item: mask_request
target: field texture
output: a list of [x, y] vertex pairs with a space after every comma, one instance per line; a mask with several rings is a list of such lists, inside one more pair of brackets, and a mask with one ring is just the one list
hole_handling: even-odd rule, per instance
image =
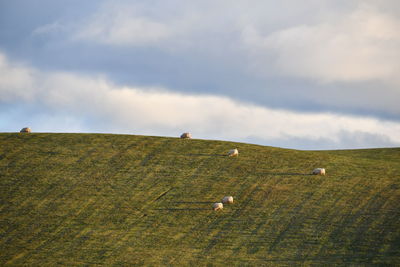
[[[216, 265], [276, 265], [281, 266], [304, 265], [394, 265], [400, 263], [400, 148], [338, 151], [300, 151], [228, 142], [126, 135], [76, 134], [32, 134], [2, 133], [0, 137], [0, 265], [54, 266], [99, 265], [189, 265], [193, 266]], [[226, 195], [232, 195], [236, 202], [232, 205], [226, 205], [222, 211], [214, 212], [210, 206]], [[316, 167], [326, 167], [327, 176], [313, 176], [308, 174]], [[238, 159], [225, 156], [228, 150], [237, 147], [240, 153]]]

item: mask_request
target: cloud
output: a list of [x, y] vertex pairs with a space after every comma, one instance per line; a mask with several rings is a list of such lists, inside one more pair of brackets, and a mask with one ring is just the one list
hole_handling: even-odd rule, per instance
[[55, 22], [39, 26], [33, 30], [32, 35], [41, 35], [55, 33], [61, 32], [66, 30], [67, 28], [66, 26], [58, 21], [55, 21]]
[[118, 14], [113, 14], [113, 16], [107, 16], [101, 15], [96, 17], [76, 33], [75, 37], [76, 39], [94, 41], [101, 43], [116, 45], [144, 45], [158, 42], [171, 36], [170, 28], [163, 24], [144, 17], [132, 17], [124, 12], [118, 12]]
[[[180, 132], [187, 131], [193, 132], [194, 136], [200, 138], [243, 141], [262, 140], [262, 144], [286, 146], [291, 143], [294, 148], [311, 148], [315, 149], [352, 147], [351, 140], [357, 143], [357, 148], [380, 145], [400, 146], [400, 123], [367, 118], [326, 113], [302, 113], [253, 105], [233, 100], [226, 97], [207, 95], [192, 95], [175, 93], [162, 88], [122, 87], [114, 84], [103, 77], [84, 76], [66, 72], [48, 72], [9, 62], [5, 57], [1, 55], [0, 68], [5, 73], [12, 73], [12, 75], [2, 75], [0, 81], [0, 102], [4, 104], [6, 113], [1, 112], [0, 117], [15, 114], [14, 121], [29, 121], [25, 118], [30, 116], [30, 121], [38, 124], [30, 126], [38, 131], [70, 131], [75, 128], [80, 131], [128, 133], [177, 136]], [[16, 130], [5, 124], [0, 124], [1, 130]], [[54, 122], [54, 129], [48, 123], [43, 126], [39, 122]], [[17, 110], [13, 114], [10, 110]]]
[[156, 0], [149, 4], [132, 1], [104, 1], [91, 14], [75, 23], [75, 27], [69, 27], [72, 40], [59, 43], [77, 45], [70, 58], [64, 54], [64, 46], [50, 60], [57, 58], [60, 65], [74, 65], [76, 69], [87, 67], [90, 71], [107, 73], [113, 81], [132, 84], [159, 85], [183, 92], [210, 92], [259, 104], [295, 110], [311, 111], [320, 110], [373, 116], [399, 120], [400, 108], [396, 101], [400, 96], [398, 70], [400, 66], [400, 38], [396, 31], [400, 25], [394, 3], [373, 1], [304, 1], [301, 5], [291, 0], [277, 2], [263, 1], [234, 1], [219, 1], [183, 2], [174, 0], [162, 1]]
[[[141, 46], [157, 44], [173, 37], [176, 33], [180, 25], [174, 24], [176, 18], [170, 18], [168, 19], [161, 17], [157, 14], [152, 14], [150, 6], [140, 4], [136, 2], [116, 1], [103, 1], [99, 6], [97, 11], [80, 21], [75, 27], [75, 31], [72, 35], [72, 40], [104, 44], [114, 46], [124, 47], [127, 46]], [[159, 5], [159, 3], [152, 3], [155, 5]]]
[[267, 55], [269, 59], [274, 58], [275, 66], [284, 74], [318, 81], [323, 83], [338, 82], [353, 82], [379, 80], [387, 83], [399, 85], [400, 81], [398, 74], [400, 67], [400, 36], [398, 32], [400, 25], [400, 20], [397, 15], [382, 11], [371, 1], [367, 4], [359, 4], [352, 12], [337, 14], [332, 18], [328, 12], [323, 19], [313, 23], [301, 24], [281, 29], [265, 35], [254, 27], [248, 27], [243, 32], [243, 40], [258, 51]]
[[35, 71], [29, 68], [26, 68], [17, 64], [9, 64], [6, 57], [1, 52], [0, 55], [0, 103], [3, 102], [14, 101], [12, 100], [20, 99], [27, 100], [33, 97], [32, 85], [35, 83], [34, 79], [37, 74]]

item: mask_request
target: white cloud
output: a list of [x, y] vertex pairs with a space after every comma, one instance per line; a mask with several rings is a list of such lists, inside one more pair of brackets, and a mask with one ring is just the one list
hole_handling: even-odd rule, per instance
[[16, 99], [28, 99], [32, 98], [32, 86], [34, 83], [34, 77], [38, 74], [33, 70], [19, 65], [13, 64], [9, 64], [5, 56], [0, 52], [0, 103], [3, 102], [12, 101]]
[[[243, 40], [252, 47], [260, 53], [271, 55], [275, 55], [275, 66], [285, 74], [324, 82], [345, 81], [358, 81], [379, 80], [390, 83], [400, 84], [398, 73], [400, 66], [400, 35], [398, 31], [400, 27], [400, 20], [397, 16], [381, 11], [371, 4], [361, 4], [350, 13], [337, 14], [332, 18], [329, 14], [321, 21], [311, 24], [300, 24], [263, 35], [254, 26], [247, 27], [243, 32]], [[258, 61], [260, 65], [264, 64]]]
[[[302, 113], [275, 109], [238, 102], [225, 97], [206, 95], [184, 95], [157, 88], [119, 87], [101, 77], [85, 77], [71, 73], [45, 72], [10, 63], [2, 56], [0, 67], [3, 72], [14, 74], [0, 76], [0, 101], [21, 108], [39, 109], [40, 121], [47, 121], [42, 118], [48, 116], [50, 121], [55, 121], [58, 115], [61, 119], [54, 127], [54, 131], [71, 131], [68, 127], [90, 131], [166, 135], [176, 135], [183, 131], [192, 131], [195, 137], [240, 141], [263, 140], [266, 144], [273, 139], [292, 144], [297, 139], [295, 147], [304, 147], [299, 140], [324, 141], [319, 147], [311, 144], [306, 147], [311, 148], [343, 147], [342, 137], [348, 145], [350, 139], [358, 140], [357, 147], [369, 147], [372, 139], [375, 146], [381, 139], [383, 144], [400, 145], [400, 123], [375, 119], [324, 113]], [[43, 125], [30, 125], [38, 131], [51, 131], [49, 124]], [[34, 112], [22, 116], [36, 116]], [[359, 135], [363, 137], [360, 145]], [[24, 96], [28, 92], [29, 97]], [[64, 127], [59, 123], [65, 123]], [[13, 89], [9, 90], [10, 85]]]

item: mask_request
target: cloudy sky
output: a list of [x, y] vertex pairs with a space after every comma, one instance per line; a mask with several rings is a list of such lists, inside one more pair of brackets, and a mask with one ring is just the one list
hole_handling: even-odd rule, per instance
[[190, 131], [195, 138], [229, 140], [300, 149], [328, 149], [382, 147], [400, 146], [400, 0], [251, 0], [151, 0], [147, 1], [99, 0], [94, 1], [68, 0], [0, 0], [0, 132], [13, 132], [29, 125], [35, 132], [85, 132], [122, 133], [167, 136], [178, 136], [184, 131]]

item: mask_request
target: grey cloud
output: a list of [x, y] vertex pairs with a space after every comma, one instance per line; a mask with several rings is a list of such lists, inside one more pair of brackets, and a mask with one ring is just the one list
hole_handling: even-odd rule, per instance
[[[176, 136], [179, 132], [190, 130], [198, 138], [244, 141], [263, 140], [261, 144], [285, 146], [293, 144], [293, 148], [329, 148], [333, 146], [340, 148], [347, 145], [365, 147], [385, 142], [393, 146], [400, 144], [400, 123], [393, 121], [382, 121], [371, 118], [316, 112], [309, 113], [269, 108], [233, 100], [225, 96], [181, 94], [163, 88], [123, 87], [116, 85], [103, 77], [79, 75], [66, 72], [48, 72], [13, 63], [3, 59], [0, 63], [3, 76], [0, 76], [0, 102], [4, 104], [0, 110], [0, 130], [8, 131], [18, 124], [22, 127], [27, 125], [39, 131], [77, 131], [129, 133]], [[10, 85], [14, 90], [9, 90]]]
[[277, 138], [265, 139], [253, 136], [251, 136], [246, 139], [241, 141], [257, 144], [261, 144], [278, 147], [289, 148], [294, 148], [302, 150], [325, 150], [348, 149], [360, 149], [382, 147], [390, 147], [399, 146], [400, 144], [392, 141], [386, 135], [370, 133], [361, 131], [355, 131], [355, 132], [343, 130], [337, 135], [337, 138], [334, 142], [331, 138], [310, 138], [294, 136], [287, 136], [284, 138]]
[[366, 132], [359, 131], [353, 132], [348, 132], [344, 131], [339, 134], [340, 142], [339, 147], [346, 148], [364, 148], [364, 144], [367, 143], [372, 147], [389, 147], [393, 146], [393, 144], [390, 139], [386, 136], [382, 134], [374, 134]]
[[[376, 78], [356, 81], [332, 81], [325, 83], [284, 71], [276, 66], [276, 57], [281, 51], [255, 47], [245, 42], [244, 34], [253, 28], [263, 38], [300, 25], [315, 26], [326, 23], [334, 23], [351, 14], [365, 3], [374, 7], [374, 11], [397, 16], [399, 11], [399, 4], [395, 1], [302, 1], [252, 1], [154, 1], [150, 2], [142, 1], [2, 1], [0, 9], [0, 47], [13, 59], [31, 64], [37, 69], [49, 71], [62, 71], [93, 76], [102, 75], [120, 87], [124, 86], [145, 88], [162, 87], [176, 92], [200, 95], [210, 94], [223, 96], [269, 108], [275, 108], [303, 112], [332, 112], [347, 115], [355, 114], [400, 121], [400, 111], [396, 102], [400, 97], [398, 86], [386, 83]], [[144, 36], [145, 42], [135, 42], [130, 38], [118, 40], [126, 45], [108, 42], [96, 40], [97, 34], [79, 39], [74, 36], [99, 18], [106, 20], [122, 8], [126, 11], [121, 16], [136, 17], [162, 25], [168, 29], [168, 35]], [[102, 122], [96, 121], [90, 129], [102, 129]], [[127, 20], [121, 24], [134, 26], [136, 21]]]

